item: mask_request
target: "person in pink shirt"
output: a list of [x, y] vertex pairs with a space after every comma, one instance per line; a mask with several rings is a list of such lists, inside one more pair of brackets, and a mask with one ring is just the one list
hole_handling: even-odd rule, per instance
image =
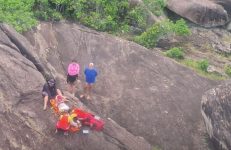
[[67, 83], [69, 86], [69, 92], [73, 94], [75, 93], [75, 84], [77, 79], [78, 79], [80, 68], [79, 64], [74, 60], [72, 60], [72, 62], [68, 65], [67, 74]]

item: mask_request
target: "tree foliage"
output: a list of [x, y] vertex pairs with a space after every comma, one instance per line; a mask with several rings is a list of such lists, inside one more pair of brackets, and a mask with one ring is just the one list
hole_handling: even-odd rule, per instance
[[156, 24], [152, 27], [146, 30], [147, 26], [147, 8], [145, 7], [149, 6], [156, 9], [154, 10], [162, 11], [166, 4], [164, 0], [143, 0], [146, 4], [150, 2], [150, 5], [142, 5], [131, 7], [129, 4], [128, 0], [0, 0], [0, 21], [8, 23], [14, 26], [17, 31], [22, 32], [27, 30], [36, 25], [38, 19], [48, 21], [58, 21], [62, 19], [68, 19], [77, 21], [87, 26], [100, 31], [117, 32], [129, 32], [131, 28], [136, 29], [141, 32], [146, 31], [136, 39], [141, 44], [147, 47], [151, 47], [155, 46], [156, 41], [161, 37], [169, 33], [175, 33], [180, 35], [184, 35], [190, 32], [184, 20], [178, 20], [175, 24], [171, 21], [167, 20]]
[[66, 0], [0, 0], [0, 22], [6, 22], [14, 26], [17, 30], [21, 32], [31, 28], [32, 26], [36, 25], [36, 18], [41, 20], [50, 21], [58, 21], [64, 18], [74, 20], [79, 22], [94, 29], [102, 31], [110, 31], [115, 32], [121, 30], [128, 31], [131, 26], [144, 30], [146, 27], [146, 16], [145, 9], [138, 6], [130, 8], [128, 1], [129, 0]]
[[143, 0], [144, 3], [147, 8], [153, 13], [158, 16], [159, 16], [163, 14], [163, 10], [166, 5], [166, 0]]
[[34, 0], [0, 0], [0, 22], [5, 22], [12, 25], [17, 31], [21, 32], [26, 30], [36, 25], [37, 22], [34, 16], [32, 11], [32, 7], [34, 3]]
[[72, 18], [88, 26], [98, 30], [105, 31], [117, 31], [124, 27], [128, 28], [130, 26], [134, 26], [142, 29], [146, 27], [146, 20], [145, 18], [146, 16], [143, 9], [142, 8], [137, 6], [138, 7], [130, 8], [129, 5], [128, 0], [90, 0], [92, 1], [84, 0], [79, 0], [74, 2], [73, 2], [68, 6], [66, 15], [67, 14], [69, 14], [71, 18]]
[[187, 25], [184, 19], [179, 19], [181, 20], [177, 20], [174, 26], [174, 32], [178, 35], [189, 35], [190, 34], [190, 30]]
[[66, 0], [35, 0], [35, 2], [33, 6], [33, 10], [35, 17], [41, 20], [50, 21], [59, 21], [59, 20], [63, 19], [62, 11], [63, 13], [64, 11], [64, 5]]
[[155, 46], [157, 41], [159, 40], [159, 38], [164, 36], [165, 35], [174, 31], [173, 29], [173, 25], [174, 25], [172, 21], [168, 20], [166, 20], [155, 24], [144, 32], [139, 36], [136, 37], [135, 41], [148, 48], [151, 48]]

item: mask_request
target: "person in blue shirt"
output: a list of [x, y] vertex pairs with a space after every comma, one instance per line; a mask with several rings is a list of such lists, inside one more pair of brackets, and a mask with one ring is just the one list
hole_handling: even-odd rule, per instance
[[86, 83], [84, 87], [84, 95], [79, 96], [82, 98], [85, 96], [88, 96], [85, 98], [90, 99], [91, 99], [91, 94], [93, 86], [93, 85], [96, 81], [97, 73], [96, 68], [95, 70], [94, 65], [93, 63], [89, 63], [89, 66], [84, 70], [85, 78]]

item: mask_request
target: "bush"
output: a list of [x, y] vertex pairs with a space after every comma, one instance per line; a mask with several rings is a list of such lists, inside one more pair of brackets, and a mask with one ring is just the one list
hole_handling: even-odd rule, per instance
[[12, 25], [18, 32], [22, 32], [27, 30], [31, 28], [37, 24], [37, 22], [35, 18], [31, 9], [33, 5], [33, 1], [23, 0], [0, 0], [0, 22], [4, 22]]
[[166, 52], [166, 55], [171, 58], [178, 59], [183, 59], [184, 58], [184, 54], [181, 48], [173, 47], [175, 48], [172, 48]]
[[147, 25], [147, 13], [145, 9], [144, 10], [144, 6], [138, 6], [134, 8], [129, 11], [127, 16], [126, 19], [127, 24], [131, 26], [139, 28], [144, 31], [146, 29]]
[[177, 20], [174, 26], [174, 32], [178, 35], [184, 36], [185, 35], [189, 35], [190, 34], [190, 30], [187, 25], [184, 19], [179, 19], [181, 20]]
[[[144, 5], [132, 7], [129, 6], [128, 0], [64, 0], [0, 0], [0, 22], [5, 22], [10, 24], [14, 26], [16, 30], [21, 32], [31, 28], [37, 24], [36, 18], [41, 20], [52, 21], [58, 21], [63, 18], [67, 18], [73, 20], [79, 21], [81, 23], [94, 29], [102, 31], [117, 32], [119, 31], [123, 33], [125, 32], [129, 32], [131, 28], [136, 29], [142, 32], [146, 30], [147, 26], [147, 10]], [[154, 0], [154, 3], [158, 5], [158, 12], [166, 5], [161, 2], [164, 0]]]
[[59, 21], [63, 18], [61, 14], [62, 13], [57, 12], [53, 12], [51, 15], [53, 21]]
[[63, 9], [62, 4], [65, 3], [65, 0], [54, 0], [50, 1], [46, 0], [39, 0], [35, 1], [33, 8], [34, 8], [34, 14], [38, 19], [48, 21], [59, 21], [63, 18], [62, 14], [64, 10]]
[[230, 78], [231, 76], [231, 65], [226, 65], [225, 68], [225, 72]]
[[194, 68], [198, 70], [200, 70], [204, 72], [207, 72], [207, 69], [209, 65], [209, 62], [206, 60], [195, 61], [195, 60], [188, 59], [184, 61], [184, 64], [190, 67]]
[[[210, 79], [215, 80], [220, 80], [227, 79], [224, 76], [219, 73], [215, 72], [207, 72], [208, 65], [209, 65], [207, 60], [196, 61], [196, 60], [189, 59], [185, 59], [181, 61], [180, 62], [189, 67], [193, 69], [199, 74]], [[205, 64], [207, 65], [204, 65]], [[205, 69], [202, 69], [203, 68]]]
[[202, 60], [197, 62], [198, 66], [199, 69], [205, 72], [207, 72], [207, 67], [208, 69], [209, 64], [208, 60]]
[[[91, 0], [90, 2], [85, 0], [81, 0], [79, 1], [72, 4], [74, 5], [69, 5], [68, 14], [74, 14], [74, 19], [75, 19], [86, 25], [98, 30], [105, 31], [116, 31], [114, 32], [120, 31], [121, 27], [125, 26], [126, 30], [124, 30], [121, 32], [129, 31], [127, 26], [133, 27], [138, 29], [142, 31], [142, 32], [146, 30], [147, 26], [147, 22], [148, 14], [147, 10], [144, 5], [138, 5], [134, 7], [129, 7], [129, 4], [127, 0], [112, 0], [108, 1], [102, 0]], [[93, 13], [94, 13], [96, 17], [91, 18], [92, 14]], [[87, 22], [84, 20], [88, 20]]]
[[143, 0], [144, 3], [149, 10], [157, 16], [159, 16], [163, 14], [163, 10], [166, 5], [166, 0]]
[[130, 31], [130, 26], [135, 26], [133, 27], [141, 29], [144, 31], [146, 28], [147, 13], [143, 6], [129, 7], [129, 4], [127, 0], [89, 0], [91, 1], [85, 0], [72, 1], [68, 0], [37, 0], [35, 3], [34, 8], [36, 16], [40, 19], [49, 20], [58, 20], [64, 17], [78, 21], [87, 26], [100, 31], [105, 31], [114, 32], [121, 31], [122, 33]]
[[[171, 34], [175, 33], [178, 35], [187, 35], [191, 32], [190, 31], [184, 20], [180, 20], [178, 21], [174, 24], [172, 21], [168, 20], [164, 20], [164, 21], [157, 23], [155, 23], [152, 27], [148, 29], [139, 36], [136, 37], [135, 40], [138, 43], [148, 48], [151, 48], [155, 46], [157, 42], [160, 38], [169, 34]], [[182, 27], [182, 29], [179, 28]]]
[[130, 30], [130, 26], [126, 24], [125, 24], [121, 26], [119, 30], [121, 33], [128, 33]]
[[173, 32], [173, 27], [174, 23], [173, 22], [169, 20], [167, 20], [157, 23], [155, 23], [152, 27], [146, 30], [146, 32], [143, 32], [139, 37], [138, 35], [135, 39], [135, 41], [138, 43], [148, 48], [151, 48], [155, 46], [157, 41], [163, 36], [168, 34], [169, 33]]

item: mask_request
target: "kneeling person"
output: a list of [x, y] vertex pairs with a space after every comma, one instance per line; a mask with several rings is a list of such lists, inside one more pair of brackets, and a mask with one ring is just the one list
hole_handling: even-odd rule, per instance
[[61, 95], [62, 97], [62, 94], [60, 90], [56, 88], [56, 82], [54, 78], [51, 78], [47, 79], [47, 81], [44, 85], [42, 90], [42, 94], [44, 102], [44, 106], [43, 109], [46, 110], [47, 106], [48, 100], [53, 99], [57, 96], [55, 95]]

